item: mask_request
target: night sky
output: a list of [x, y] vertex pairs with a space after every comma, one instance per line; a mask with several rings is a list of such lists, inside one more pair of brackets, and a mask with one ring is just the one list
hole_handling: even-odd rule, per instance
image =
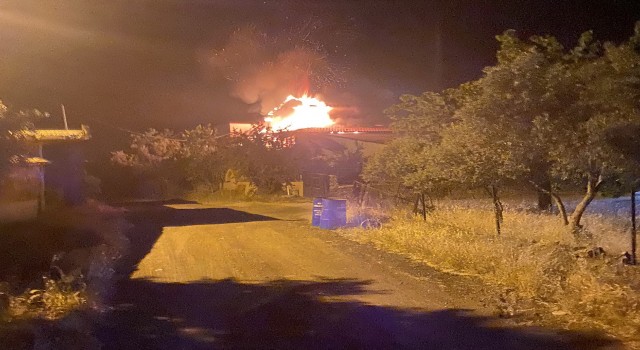
[[321, 93], [329, 104], [338, 107], [343, 121], [358, 124], [383, 123], [382, 110], [395, 102], [400, 94], [437, 90], [479, 77], [484, 66], [493, 64], [496, 45], [495, 36], [510, 27], [524, 35], [554, 34], [567, 46], [572, 45], [583, 30], [594, 29], [597, 39], [622, 41], [631, 35], [635, 21], [640, 19], [640, 0], [562, 1], [425, 1], [335, 0], [314, 1], [306, 0], [260, 1], [238, 0], [111, 0], [0, 0], [0, 98], [17, 107], [34, 107], [53, 112], [52, 122], [59, 123], [59, 104], [64, 102], [72, 126], [84, 123], [91, 125], [96, 136], [114, 126], [135, 130], [150, 128], [189, 128], [201, 123], [222, 124], [229, 121], [249, 121], [262, 108], [261, 101], [242, 100], [234, 91], [234, 82], [227, 80], [209, 58], [226, 46], [233, 31], [251, 25], [264, 35], [265, 41], [276, 40], [281, 44], [291, 37], [308, 36], [339, 74], [339, 78], [310, 93]]

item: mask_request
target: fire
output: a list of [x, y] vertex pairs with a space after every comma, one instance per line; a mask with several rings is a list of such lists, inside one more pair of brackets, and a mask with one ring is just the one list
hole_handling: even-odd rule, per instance
[[268, 113], [264, 120], [271, 129], [275, 131], [286, 130], [294, 130], [308, 128], [319, 128], [328, 127], [336, 123], [330, 117], [329, 113], [333, 108], [326, 105], [326, 103], [316, 98], [305, 95], [300, 97], [296, 97], [289, 95], [283, 104]]

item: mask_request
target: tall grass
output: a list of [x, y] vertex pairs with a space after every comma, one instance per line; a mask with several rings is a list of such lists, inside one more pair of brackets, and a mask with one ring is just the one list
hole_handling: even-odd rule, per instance
[[[396, 214], [380, 229], [364, 229], [342, 230], [343, 234], [353, 240], [374, 244], [380, 249], [399, 253], [444, 271], [477, 276], [494, 288], [496, 296], [513, 293], [511, 313], [518, 313], [518, 310], [531, 309], [560, 317], [566, 322], [598, 327], [616, 336], [629, 340], [640, 337], [640, 267], [621, 265], [619, 258], [620, 253], [627, 249], [626, 224], [619, 219], [612, 219], [596, 216], [585, 217], [588, 238], [577, 242], [556, 216], [514, 211], [505, 212], [502, 235], [496, 237], [493, 214], [490, 210], [449, 207], [432, 212], [426, 220]], [[588, 251], [594, 247], [601, 247], [609, 254], [598, 258], [589, 257]]]

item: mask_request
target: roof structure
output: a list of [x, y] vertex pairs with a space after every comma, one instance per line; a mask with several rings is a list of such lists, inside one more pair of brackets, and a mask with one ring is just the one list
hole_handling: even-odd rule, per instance
[[20, 140], [38, 142], [46, 142], [83, 141], [87, 140], [91, 138], [88, 127], [82, 124], [81, 129], [72, 130], [60, 129], [47, 129], [23, 130], [13, 133], [16, 138]]
[[24, 163], [25, 163], [29, 165], [44, 165], [52, 163], [48, 160], [41, 157], [28, 157], [24, 159]]

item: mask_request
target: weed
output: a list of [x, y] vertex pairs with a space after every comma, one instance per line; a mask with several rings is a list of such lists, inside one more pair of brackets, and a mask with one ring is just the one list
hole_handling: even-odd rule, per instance
[[10, 305], [10, 315], [15, 318], [36, 317], [40, 317], [51, 320], [60, 318], [73, 311], [83, 307], [86, 304], [87, 298], [85, 291], [85, 285], [76, 281], [57, 281], [43, 276], [43, 288], [39, 289], [30, 289], [21, 295], [11, 298]]

